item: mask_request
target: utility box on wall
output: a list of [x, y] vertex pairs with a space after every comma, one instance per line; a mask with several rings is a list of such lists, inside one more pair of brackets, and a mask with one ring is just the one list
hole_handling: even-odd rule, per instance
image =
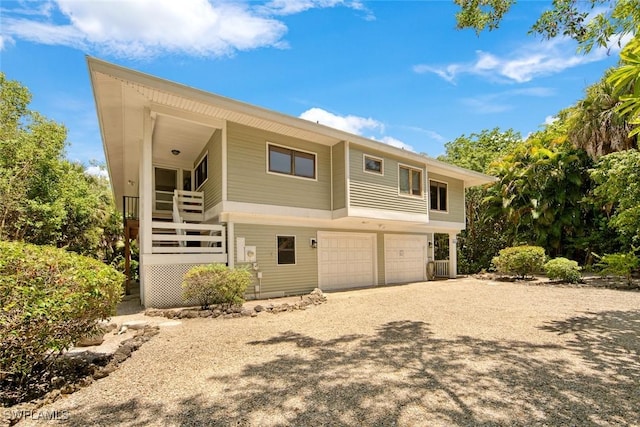
[[250, 263], [255, 263], [257, 259], [256, 248], [255, 246], [245, 246], [244, 249], [244, 261]]

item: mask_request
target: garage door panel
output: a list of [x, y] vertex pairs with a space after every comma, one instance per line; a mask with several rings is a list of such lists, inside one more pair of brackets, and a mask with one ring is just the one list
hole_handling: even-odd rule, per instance
[[325, 290], [346, 289], [354, 287], [369, 286], [375, 284], [375, 262], [376, 234], [319, 232], [318, 237], [319, 282], [320, 288]]
[[420, 235], [393, 235], [387, 234], [384, 236], [385, 248], [385, 283], [403, 283], [417, 281], [421, 281], [425, 279], [425, 269], [426, 257], [427, 237]]

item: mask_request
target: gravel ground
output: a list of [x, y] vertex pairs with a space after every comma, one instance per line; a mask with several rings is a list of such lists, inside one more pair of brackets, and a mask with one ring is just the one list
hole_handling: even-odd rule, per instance
[[[328, 294], [328, 302], [305, 311], [276, 314], [262, 313], [256, 318], [186, 320], [177, 325], [161, 327], [160, 334], [139, 349], [114, 374], [39, 410], [50, 414], [55, 411], [70, 425], [272, 426], [297, 425], [311, 426], [396, 425], [404, 426], [499, 425], [570, 425], [585, 426], [640, 425], [640, 293], [588, 288], [571, 288], [484, 281], [469, 278]], [[25, 420], [19, 425], [44, 425], [43, 421]]]

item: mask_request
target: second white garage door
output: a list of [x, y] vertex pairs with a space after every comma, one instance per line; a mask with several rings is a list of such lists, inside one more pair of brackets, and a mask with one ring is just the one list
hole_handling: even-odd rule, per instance
[[413, 235], [397, 235], [385, 234], [384, 238], [385, 254], [385, 283], [389, 284], [398, 283], [404, 283], [425, 280], [427, 248], [428, 241], [427, 236]]
[[324, 290], [331, 290], [376, 285], [376, 235], [367, 233], [352, 233], [318, 232], [318, 261], [319, 287]]

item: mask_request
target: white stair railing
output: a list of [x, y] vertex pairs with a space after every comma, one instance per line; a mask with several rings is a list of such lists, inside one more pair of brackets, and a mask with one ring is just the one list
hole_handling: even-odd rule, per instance
[[204, 219], [204, 193], [200, 192], [181, 190], [176, 189], [174, 192], [174, 209], [177, 208], [181, 218], [190, 222], [202, 222]]

